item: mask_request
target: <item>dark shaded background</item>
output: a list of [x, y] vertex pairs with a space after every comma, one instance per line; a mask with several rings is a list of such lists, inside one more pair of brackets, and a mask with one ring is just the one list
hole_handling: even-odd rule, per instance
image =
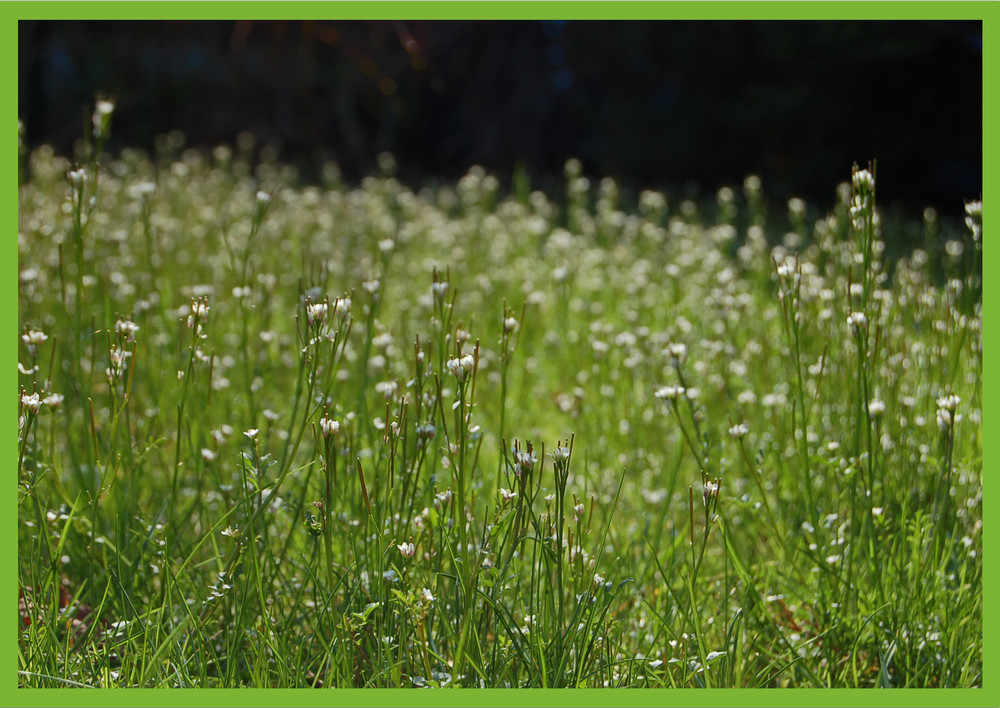
[[953, 214], [982, 190], [982, 31], [980, 22], [597, 21], [139, 22], [27, 22], [19, 25], [19, 110], [31, 146], [47, 141], [68, 154], [98, 91], [117, 98], [111, 150], [127, 145], [152, 149], [155, 136], [179, 128], [194, 147], [233, 143], [240, 130], [280, 142], [282, 159], [297, 163], [308, 180], [326, 159], [335, 159], [351, 180], [372, 170], [373, 157], [385, 149], [397, 155], [403, 180], [452, 179], [477, 163], [508, 179], [518, 162], [525, 165], [535, 185], [556, 185], [567, 157], [580, 157], [588, 175], [617, 177], [625, 187], [692, 191], [691, 180], [708, 192], [758, 172], [771, 199], [802, 196], [829, 204], [836, 183], [847, 178], [851, 164], [878, 158], [880, 199], [915, 215], [927, 204]]

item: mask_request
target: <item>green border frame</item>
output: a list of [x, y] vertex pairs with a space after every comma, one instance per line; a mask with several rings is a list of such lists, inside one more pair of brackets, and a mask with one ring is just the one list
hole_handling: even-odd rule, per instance
[[[1000, 125], [998, 102], [1000, 39], [1000, 2], [931, 0], [924, 2], [870, 1], [672, 1], [596, 0], [588, 2], [551, 0], [483, 1], [407, 0], [322, 2], [261, 0], [256, 2], [66, 1], [0, 3], [0, 34], [9, 94], [17, 95], [17, 21], [32, 19], [96, 20], [129, 19], [401, 19], [640, 19], [981, 20], [983, 24], [983, 126]], [[601, 689], [436, 691], [392, 690], [340, 690], [332, 693], [305, 689], [212, 689], [208, 692], [161, 689], [109, 690], [67, 692], [62, 689], [20, 690], [16, 688], [17, 651], [14, 642], [0, 642], [0, 665], [8, 667], [0, 680], [0, 705], [159, 706], [190, 705], [244, 706], [407, 705], [419, 706], [508, 705], [591, 706], [612, 705], [635, 706], [679, 705], [816, 706], [873, 705], [898, 706], [1000, 706], [1000, 681], [988, 674], [996, 664], [994, 646], [984, 640], [984, 689], [904, 689], [888, 692], [859, 689], [820, 689], [638, 690], [609, 692]], [[7, 297], [0, 299], [0, 331], [14, 332], [17, 326], [16, 239], [8, 237]], [[997, 178], [998, 132], [983, 130], [984, 193], [989, 201], [997, 195]], [[17, 216], [15, 146], [12, 136], [0, 148], [6, 156], [3, 193], [9, 195], [4, 217], [13, 226]], [[0, 536], [0, 558], [7, 568], [16, 563], [16, 496], [10, 494]], [[987, 430], [998, 430], [992, 416], [997, 386], [984, 374], [984, 424]], [[0, 595], [8, 597], [9, 619], [12, 623], [17, 576], [10, 572], [0, 582]], [[997, 637], [999, 612], [987, 603], [983, 609], [984, 636]], [[13, 382], [17, 353], [12, 333], [0, 359]], [[996, 564], [988, 553], [984, 576], [984, 595], [998, 586]], [[994, 351], [995, 332], [987, 326], [983, 333], [985, 353]], [[12, 402], [7, 407], [3, 429], [14, 430], [16, 414]], [[989, 443], [984, 448], [984, 472], [992, 467], [996, 449]], [[990, 310], [997, 298], [991, 285], [984, 287], [984, 309]], [[990, 547], [999, 535], [988, 521], [983, 532]], [[2, 446], [11, 460], [17, 453], [12, 434]], [[984, 254], [984, 275], [995, 266], [987, 248]], [[985, 508], [994, 507], [989, 491], [985, 492]], [[992, 482], [984, 479], [984, 490], [992, 490]]]

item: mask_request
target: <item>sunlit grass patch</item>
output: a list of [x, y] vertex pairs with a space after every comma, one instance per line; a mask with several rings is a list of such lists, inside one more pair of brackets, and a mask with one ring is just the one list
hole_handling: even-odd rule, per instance
[[979, 686], [982, 682], [981, 202], [967, 204], [967, 225], [951, 225], [929, 210], [920, 226], [886, 221], [877, 207], [875, 170], [855, 168], [827, 214], [793, 199], [784, 214], [767, 209], [757, 176], [703, 204], [646, 190], [629, 206], [614, 180], [589, 181], [576, 160], [566, 164], [566, 195], [503, 191], [498, 180], [477, 167], [452, 186], [414, 190], [395, 179], [392, 158], [380, 159], [382, 173], [349, 187], [330, 164], [323, 185], [301, 185], [293, 169], [270, 160], [253, 167], [241, 150], [187, 151], [174, 135], [154, 160], [132, 150], [113, 159], [101, 153], [112, 113], [97, 111], [93, 148], [75, 164], [42, 147], [29, 156], [19, 199], [19, 652], [22, 686], [348, 686], [633, 687]]

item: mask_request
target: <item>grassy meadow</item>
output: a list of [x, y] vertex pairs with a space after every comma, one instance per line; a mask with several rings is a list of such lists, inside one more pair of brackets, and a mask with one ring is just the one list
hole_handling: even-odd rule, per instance
[[397, 181], [392, 156], [380, 156], [378, 173], [352, 185], [329, 163], [320, 185], [308, 184], [266, 148], [253, 163], [249, 141], [207, 152], [186, 149], [180, 134], [161, 138], [156, 154], [104, 154], [112, 107], [99, 101], [89, 142], [72, 161], [44, 147], [25, 154], [19, 195], [18, 682], [23, 687], [978, 687], [982, 679], [982, 408], [981, 202], [968, 203], [963, 224], [926, 210], [923, 221], [906, 222], [879, 210], [876, 165], [831, 174], [829, 205], [768, 201], [765, 174], [696, 202], [647, 190], [632, 196], [570, 159], [561, 193], [535, 192], [523, 174], [506, 186], [477, 166], [455, 183], [416, 188]]

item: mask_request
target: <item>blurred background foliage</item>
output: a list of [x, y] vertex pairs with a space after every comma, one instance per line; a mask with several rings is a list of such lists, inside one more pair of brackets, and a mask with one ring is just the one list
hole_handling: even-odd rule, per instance
[[19, 27], [19, 112], [30, 148], [48, 142], [67, 154], [83, 132], [96, 94], [110, 95], [117, 103], [110, 151], [127, 146], [154, 150], [156, 136], [182, 130], [189, 146], [206, 147], [235, 142], [242, 131], [254, 136], [256, 149], [268, 148], [298, 167], [302, 180], [315, 180], [326, 160], [335, 160], [349, 180], [371, 172], [380, 151], [393, 152], [404, 181], [452, 180], [477, 163], [507, 180], [523, 165], [534, 186], [559, 188], [566, 158], [580, 157], [588, 175], [616, 177], [628, 193], [655, 187], [680, 196], [710, 196], [719, 186], [739, 184], [748, 173], [761, 174], [770, 199], [802, 196], [826, 206], [835, 200], [831, 185], [846, 178], [852, 163], [878, 158], [880, 201], [914, 217], [928, 204], [953, 215], [982, 191], [982, 27], [980, 22], [854, 21], [198, 21], [23, 21]]

